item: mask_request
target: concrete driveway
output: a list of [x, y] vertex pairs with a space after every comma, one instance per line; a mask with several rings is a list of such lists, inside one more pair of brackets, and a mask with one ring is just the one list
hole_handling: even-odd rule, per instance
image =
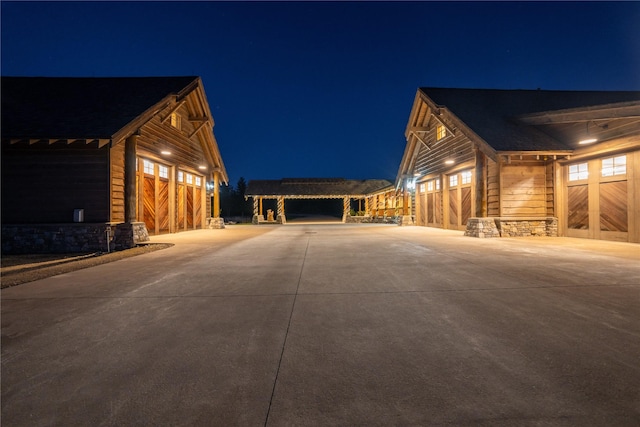
[[485, 425], [490, 426], [640, 426], [640, 245], [557, 238], [483, 240], [463, 237], [461, 232], [385, 225], [300, 224], [283, 226], [237, 226], [154, 237], [153, 241], [176, 243], [171, 248], [2, 290], [2, 424], [6, 426], [156, 425], [283, 426]]

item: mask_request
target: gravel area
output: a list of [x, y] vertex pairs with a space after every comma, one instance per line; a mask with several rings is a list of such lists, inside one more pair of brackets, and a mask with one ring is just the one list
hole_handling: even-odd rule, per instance
[[0, 287], [5, 288], [49, 277], [122, 259], [167, 248], [173, 246], [172, 244], [145, 244], [129, 249], [110, 253], [70, 254], [35, 254], [13, 255], [3, 255], [1, 259], [0, 276]]

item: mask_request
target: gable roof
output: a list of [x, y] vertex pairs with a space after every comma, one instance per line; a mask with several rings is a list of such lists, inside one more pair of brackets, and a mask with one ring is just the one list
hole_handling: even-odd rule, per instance
[[1, 103], [2, 137], [31, 139], [44, 138], [82, 138], [109, 139], [125, 126], [150, 108], [169, 96], [188, 92], [198, 84], [199, 77], [188, 76], [184, 77], [101, 77], [97, 78], [81, 77], [2, 77], [1, 86]]
[[636, 101], [640, 101], [640, 91], [559, 91], [535, 90], [467, 89], [422, 87], [418, 90], [434, 103], [436, 107], [445, 108], [487, 143], [496, 151], [527, 151], [570, 150], [571, 148], [563, 142], [548, 135], [538, 128], [517, 119], [518, 116], [558, 110], [584, 108], [596, 105], [611, 104]]
[[245, 191], [245, 196], [290, 196], [302, 198], [310, 198], [324, 196], [328, 197], [363, 196], [394, 188], [389, 180], [380, 179], [358, 180], [349, 180], [341, 178], [286, 178], [279, 180], [250, 180]]

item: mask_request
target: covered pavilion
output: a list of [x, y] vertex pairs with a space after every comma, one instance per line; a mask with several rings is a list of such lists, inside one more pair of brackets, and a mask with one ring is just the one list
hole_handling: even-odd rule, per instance
[[[253, 223], [257, 224], [264, 223], [286, 223], [285, 204], [285, 199], [343, 199], [343, 209], [342, 222], [347, 222], [351, 215], [351, 200], [364, 200], [364, 213], [363, 218], [371, 218], [391, 216], [397, 215], [397, 210], [394, 185], [389, 181], [382, 179], [352, 180], [341, 178], [287, 178], [279, 180], [250, 180], [247, 186], [245, 197], [253, 197]], [[268, 212], [266, 220], [263, 209], [263, 203], [264, 199], [275, 199], [277, 204], [277, 211], [274, 216]]]

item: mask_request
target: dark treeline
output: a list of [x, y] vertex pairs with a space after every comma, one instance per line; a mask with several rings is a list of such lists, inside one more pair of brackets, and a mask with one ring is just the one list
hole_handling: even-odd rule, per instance
[[221, 186], [220, 191], [220, 205], [221, 211], [220, 215], [224, 218], [225, 217], [246, 216], [251, 217], [253, 213], [252, 199], [245, 200], [245, 193], [247, 185], [244, 177], [240, 177], [235, 187], [231, 184], [227, 186]]

